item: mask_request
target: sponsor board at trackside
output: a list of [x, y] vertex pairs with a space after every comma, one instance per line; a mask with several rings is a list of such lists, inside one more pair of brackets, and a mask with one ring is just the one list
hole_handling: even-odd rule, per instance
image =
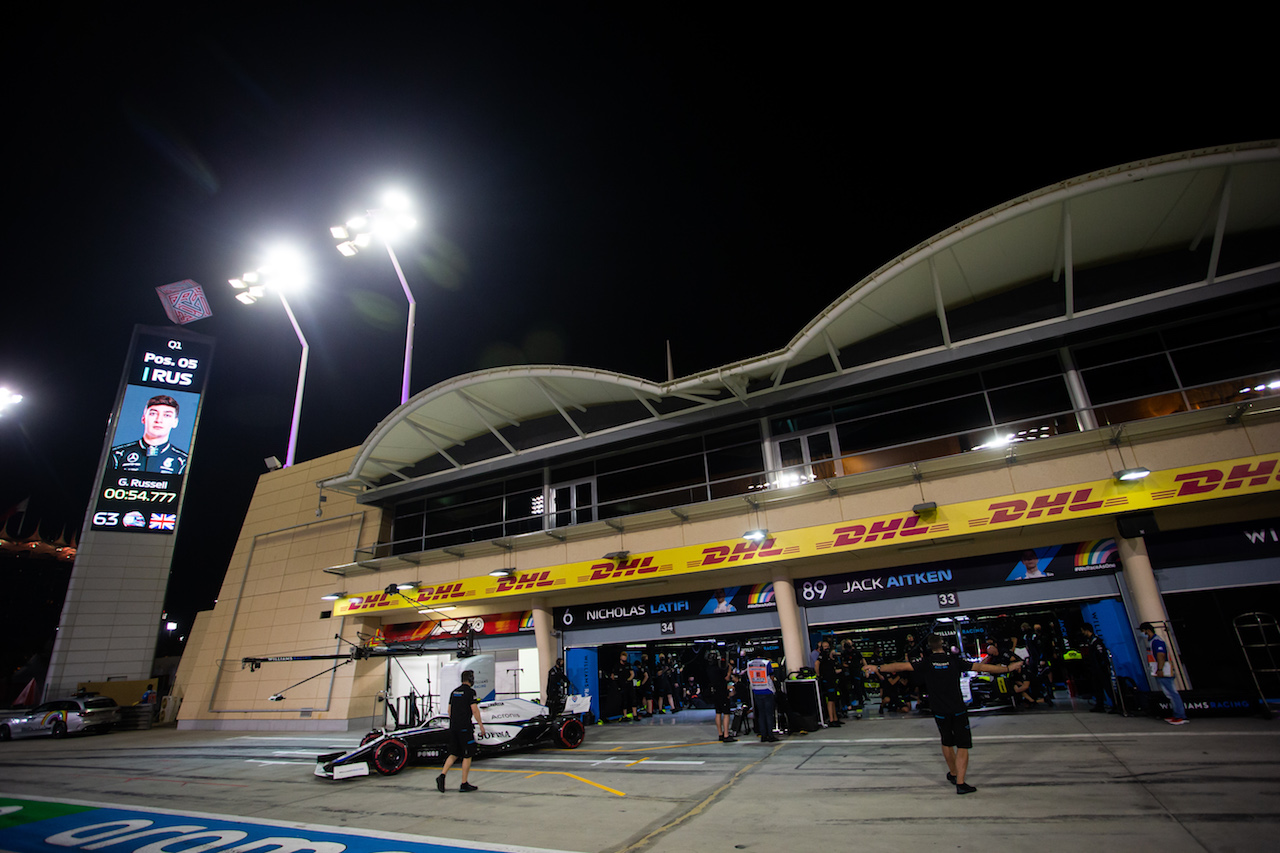
[[19, 798], [0, 794], [0, 850], [22, 853], [60, 853], [106, 849], [118, 853], [160, 853], [254, 851], [273, 853], [438, 853], [489, 851], [496, 853], [536, 852], [540, 848], [471, 842], [362, 829], [351, 829], [135, 807], [128, 808], [74, 801], [56, 801], [26, 796]]
[[499, 581], [484, 575], [421, 588], [409, 597], [377, 591], [349, 596], [334, 602], [333, 616], [414, 608], [447, 603], [459, 604], [514, 595], [690, 574], [737, 565], [769, 563], [971, 534], [975, 531], [1017, 528], [1075, 518], [1086, 518], [1207, 500], [1280, 490], [1279, 453], [1154, 472], [1144, 480], [1121, 482], [1110, 479], [941, 506], [926, 516], [905, 512], [778, 532], [760, 542], [735, 540], [687, 546], [634, 555], [618, 560], [595, 560], [536, 569]]

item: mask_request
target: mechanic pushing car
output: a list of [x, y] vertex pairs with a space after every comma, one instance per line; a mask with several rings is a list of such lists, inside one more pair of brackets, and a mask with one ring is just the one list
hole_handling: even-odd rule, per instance
[[476, 693], [473, 687], [475, 678], [473, 669], [461, 672], [461, 683], [449, 696], [449, 729], [448, 754], [441, 773], [436, 778], [437, 789], [442, 793], [446, 791], [446, 774], [457, 759], [462, 758], [462, 779], [459, 791], [466, 793], [478, 790], [477, 786], [472, 785], [467, 781], [472, 760], [476, 753], [475, 729], [472, 725], [473, 717], [482, 737], [485, 732]]

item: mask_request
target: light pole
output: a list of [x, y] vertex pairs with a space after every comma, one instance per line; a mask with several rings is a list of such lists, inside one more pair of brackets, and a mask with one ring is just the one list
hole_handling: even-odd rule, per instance
[[410, 205], [407, 197], [397, 192], [388, 192], [384, 198], [383, 208], [369, 210], [363, 215], [352, 217], [345, 224], [331, 227], [331, 233], [334, 238], [341, 241], [336, 248], [345, 257], [355, 256], [362, 249], [370, 245], [374, 236], [378, 237], [386, 248], [408, 303], [408, 314], [401, 401], [402, 406], [409, 398], [416, 309], [416, 301], [408, 285], [390, 241], [403, 233], [416, 227], [416, 221], [409, 212]]
[[239, 291], [236, 295], [237, 300], [249, 306], [265, 297], [268, 288], [277, 293], [301, 346], [300, 364], [287, 451], [284, 467], [292, 466], [294, 462], [309, 353], [309, 345], [286, 298], [285, 291], [301, 284], [302, 278], [300, 258], [294, 253], [281, 250], [272, 254], [267, 264], [238, 278], [228, 280], [232, 287]]

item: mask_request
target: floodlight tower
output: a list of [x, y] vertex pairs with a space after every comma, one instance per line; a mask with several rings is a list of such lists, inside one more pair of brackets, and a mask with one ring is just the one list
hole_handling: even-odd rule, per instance
[[280, 249], [272, 252], [263, 266], [245, 273], [239, 278], [229, 280], [230, 285], [237, 290], [236, 299], [246, 305], [251, 305], [265, 297], [269, 289], [278, 295], [301, 346], [301, 353], [298, 378], [285, 463], [284, 467], [292, 466], [294, 462], [309, 353], [309, 345], [298, 323], [286, 296], [286, 291], [300, 287], [304, 282], [303, 264], [300, 255], [290, 250]]
[[409, 399], [416, 306], [416, 301], [408, 285], [391, 242], [418, 225], [410, 210], [411, 205], [407, 196], [395, 190], [385, 194], [381, 208], [367, 210], [365, 214], [352, 217], [345, 224], [331, 227], [331, 236], [340, 241], [336, 248], [344, 257], [352, 257], [371, 244], [375, 236], [381, 240], [387, 251], [408, 302], [408, 316], [402, 386], [401, 405]]

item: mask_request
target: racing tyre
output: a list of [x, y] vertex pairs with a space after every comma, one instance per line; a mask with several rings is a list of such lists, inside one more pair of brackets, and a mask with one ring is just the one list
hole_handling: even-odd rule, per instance
[[370, 732], [363, 737], [360, 742], [361, 747], [369, 743], [383, 736], [383, 732], [376, 730]]
[[51, 730], [51, 737], [58, 738], [64, 737], [67, 733], [67, 728], [65, 722], [61, 720], [55, 720], [52, 725]]
[[387, 776], [397, 773], [406, 765], [409, 754], [408, 746], [402, 740], [391, 738], [384, 741], [374, 748], [371, 764], [379, 774]]
[[0, 741], [7, 741], [11, 739], [11, 733], [10, 729], [8, 725], [0, 725]]
[[583, 742], [585, 735], [585, 728], [581, 722], [575, 718], [563, 720], [557, 731], [557, 738], [562, 747], [569, 749], [577, 748]]

